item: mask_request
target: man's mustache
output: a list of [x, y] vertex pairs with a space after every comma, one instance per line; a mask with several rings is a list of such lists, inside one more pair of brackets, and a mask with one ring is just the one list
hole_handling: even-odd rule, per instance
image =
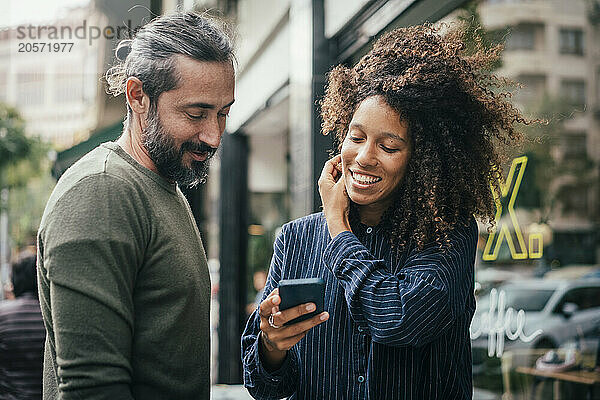
[[186, 151], [190, 151], [200, 153], [208, 153], [207, 159], [211, 158], [215, 154], [218, 149], [214, 147], [208, 145], [204, 143], [196, 143], [188, 141], [182, 144], [180, 150], [181, 155]]

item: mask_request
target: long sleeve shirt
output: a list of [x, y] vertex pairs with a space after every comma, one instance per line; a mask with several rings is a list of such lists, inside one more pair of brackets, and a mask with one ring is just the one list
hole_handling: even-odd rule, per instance
[[450, 245], [442, 249], [432, 244], [419, 251], [413, 245], [401, 254], [392, 248], [384, 228], [354, 224], [352, 232], [342, 232], [332, 240], [329, 235], [325, 218], [320, 212], [285, 224], [276, 240], [264, 298], [277, 286], [280, 280], [319, 277], [326, 282], [324, 305], [330, 316], [329, 320], [311, 329], [306, 336], [289, 351], [283, 365], [276, 371], [267, 372], [259, 358], [260, 319], [257, 310], [250, 316], [242, 340], [242, 354], [245, 386], [255, 399], [277, 399], [287, 397], [294, 399], [468, 399], [472, 397], [471, 358], [469, 327], [475, 309], [474, 286], [474, 263], [478, 229], [473, 219], [467, 227], [459, 227], [450, 233]]
[[142, 166], [115, 143], [105, 143], [74, 164], [59, 181], [47, 204], [38, 232], [38, 276], [41, 309], [47, 331], [43, 385], [43, 399], [129, 400], [210, 399], [210, 280], [206, 258], [199, 233], [187, 201], [177, 186]]

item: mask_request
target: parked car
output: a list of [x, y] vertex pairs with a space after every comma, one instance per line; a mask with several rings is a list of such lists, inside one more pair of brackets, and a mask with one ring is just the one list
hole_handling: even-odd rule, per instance
[[471, 326], [471, 333], [473, 352], [474, 374], [487, 357], [500, 357], [505, 349], [543, 349], [556, 348], [566, 342], [580, 339], [596, 334], [600, 325], [600, 279], [592, 278], [586, 279], [557, 281], [537, 279], [506, 282], [477, 300], [477, 307]]

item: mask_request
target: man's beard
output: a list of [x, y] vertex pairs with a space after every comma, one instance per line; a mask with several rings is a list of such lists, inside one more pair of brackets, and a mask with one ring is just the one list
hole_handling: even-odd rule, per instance
[[[192, 188], [201, 183], [205, 183], [208, 175], [209, 163], [210, 158], [214, 155], [217, 149], [209, 146], [203, 143], [200, 144], [189, 141], [184, 142], [179, 149], [176, 148], [174, 139], [164, 128], [161, 123], [156, 110], [150, 110], [148, 118], [148, 126], [142, 133], [142, 142], [160, 175], [170, 181], [175, 181], [181, 186]], [[184, 166], [182, 162], [185, 151], [206, 152], [208, 158], [204, 161], [192, 160], [189, 167]]]

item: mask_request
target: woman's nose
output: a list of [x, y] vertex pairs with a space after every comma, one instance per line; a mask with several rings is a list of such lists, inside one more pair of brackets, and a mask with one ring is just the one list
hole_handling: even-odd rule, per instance
[[377, 160], [374, 149], [374, 145], [367, 143], [365, 143], [359, 150], [355, 160], [359, 165], [364, 166], [373, 166], [377, 164]]

